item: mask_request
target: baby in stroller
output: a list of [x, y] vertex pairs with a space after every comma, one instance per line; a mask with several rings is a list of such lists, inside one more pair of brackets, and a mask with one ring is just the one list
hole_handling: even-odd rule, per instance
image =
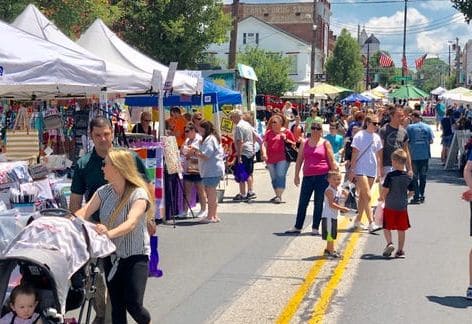
[[[95, 232], [95, 225], [72, 216], [69, 212], [64, 210], [64, 217], [50, 216], [41, 216], [34, 220], [21, 231], [2, 253], [0, 250], [0, 307], [6, 302], [13, 272], [19, 273], [20, 285], [32, 286], [39, 295], [39, 305], [35, 308], [44, 318], [42, 323], [65, 323], [64, 315], [67, 311], [80, 308], [79, 321], [85, 308], [85, 302], [93, 299], [94, 279], [98, 271], [94, 260], [107, 256], [114, 252], [116, 248], [109, 239]], [[88, 306], [85, 323], [89, 322], [91, 305]]]
[[41, 321], [40, 314], [36, 313], [35, 310], [38, 304], [38, 295], [36, 291], [30, 286], [26, 285], [20, 285], [15, 287], [12, 291], [10, 295], [10, 307], [11, 311], [1, 318], [0, 319], [0, 324], [41, 324], [44, 322]]

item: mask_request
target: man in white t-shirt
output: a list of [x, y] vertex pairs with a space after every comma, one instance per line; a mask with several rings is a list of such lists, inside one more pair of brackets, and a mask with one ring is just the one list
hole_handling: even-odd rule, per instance
[[247, 180], [238, 182], [240, 191], [233, 199], [235, 201], [247, 201], [256, 197], [256, 195], [253, 190], [253, 178], [252, 176], [254, 168], [255, 144], [255, 140], [254, 128], [242, 118], [242, 112], [236, 108], [230, 114], [232, 122], [235, 126], [233, 135], [235, 147], [237, 163], [241, 163], [248, 176]]

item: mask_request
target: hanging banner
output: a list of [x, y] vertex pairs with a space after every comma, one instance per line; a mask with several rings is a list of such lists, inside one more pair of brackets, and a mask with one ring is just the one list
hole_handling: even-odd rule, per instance
[[169, 91], [171, 90], [173, 86], [173, 82], [177, 68], [178, 62], [171, 62], [169, 66], [169, 67], [166, 79], [163, 90], [165, 91]]

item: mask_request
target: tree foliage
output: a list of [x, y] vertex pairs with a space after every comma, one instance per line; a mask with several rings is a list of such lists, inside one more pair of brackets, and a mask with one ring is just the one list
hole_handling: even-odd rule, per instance
[[326, 64], [326, 68], [328, 81], [341, 86], [352, 89], [359, 89], [359, 83], [363, 78], [363, 68], [359, 46], [357, 42], [349, 33], [346, 29], [343, 29], [336, 42], [333, 53], [327, 60]]
[[217, 0], [157, 0], [153, 1], [145, 0], [121, 0], [119, 4], [123, 13], [123, 19], [114, 25], [114, 30], [121, 32], [123, 37], [131, 44], [150, 56], [165, 64], [174, 61], [179, 62], [179, 69], [190, 68], [195, 68], [197, 63], [201, 61], [205, 54], [207, 46], [212, 43], [221, 43], [226, 41], [227, 33], [231, 26], [231, 17], [223, 12], [221, 1]]
[[451, 0], [452, 4], [453, 2], [453, 7], [463, 13], [465, 17], [467, 23], [471, 23], [470, 22], [472, 18], [472, 1], [468, 0]]
[[[420, 69], [417, 73], [418, 78], [415, 82], [418, 87], [429, 93], [432, 90], [440, 86], [448, 88], [448, 79], [449, 69], [447, 63], [438, 58], [427, 58], [421, 70]], [[454, 75], [451, 76], [454, 78]]]
[[282, 56], [282, 54], [269, 52], [253, 47], [247, 47], [244, 52], [238, 54], [237, 58], [239, 63], [245, 64], [253, 67], [258, 78], [257, 87], [258, 93], [270, 94], [280, 96], [285, 92], [293, 90], [294, 84], [289, 75], [290, 67], [292, 63], [290, 58]]
[[2, 0], [0, 3], [0, 19], [11, 23], [25, 8], [30, 3], [35, 4], [42, 13], [55, 23], [60, 30], [73, 39], [77, 38], [95, 19], [99, 17], [106, 23], [111, 24], [120, 18], [121, 14], [121, 9], [116, 5], [110, 5], [108, 0], [83, 0], [79, 1], [57, 0], [38, 0], [34, 1], [28, 0]]

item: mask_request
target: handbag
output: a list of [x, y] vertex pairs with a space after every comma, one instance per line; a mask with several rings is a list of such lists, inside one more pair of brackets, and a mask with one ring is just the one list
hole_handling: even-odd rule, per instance
[[234, 177], [236, 182], [239, 183], [248, 181], [249, 175], [244, 167], [244, 164], [242, 163], [236, 163], [234, 167]]
[[295, 146], [287, 142], [285, 142], [284, 151], [285, 149], [285, 157], [288, 162], [294, 162], [296, 161], [298, 156], [298, 152]]
[[379, 201], [375, 209], [374, 216], [374, 220], [376, 225], [382, 227], [383, 227], [383, 217], [384, 207], [385, 205], [383, 201]]

